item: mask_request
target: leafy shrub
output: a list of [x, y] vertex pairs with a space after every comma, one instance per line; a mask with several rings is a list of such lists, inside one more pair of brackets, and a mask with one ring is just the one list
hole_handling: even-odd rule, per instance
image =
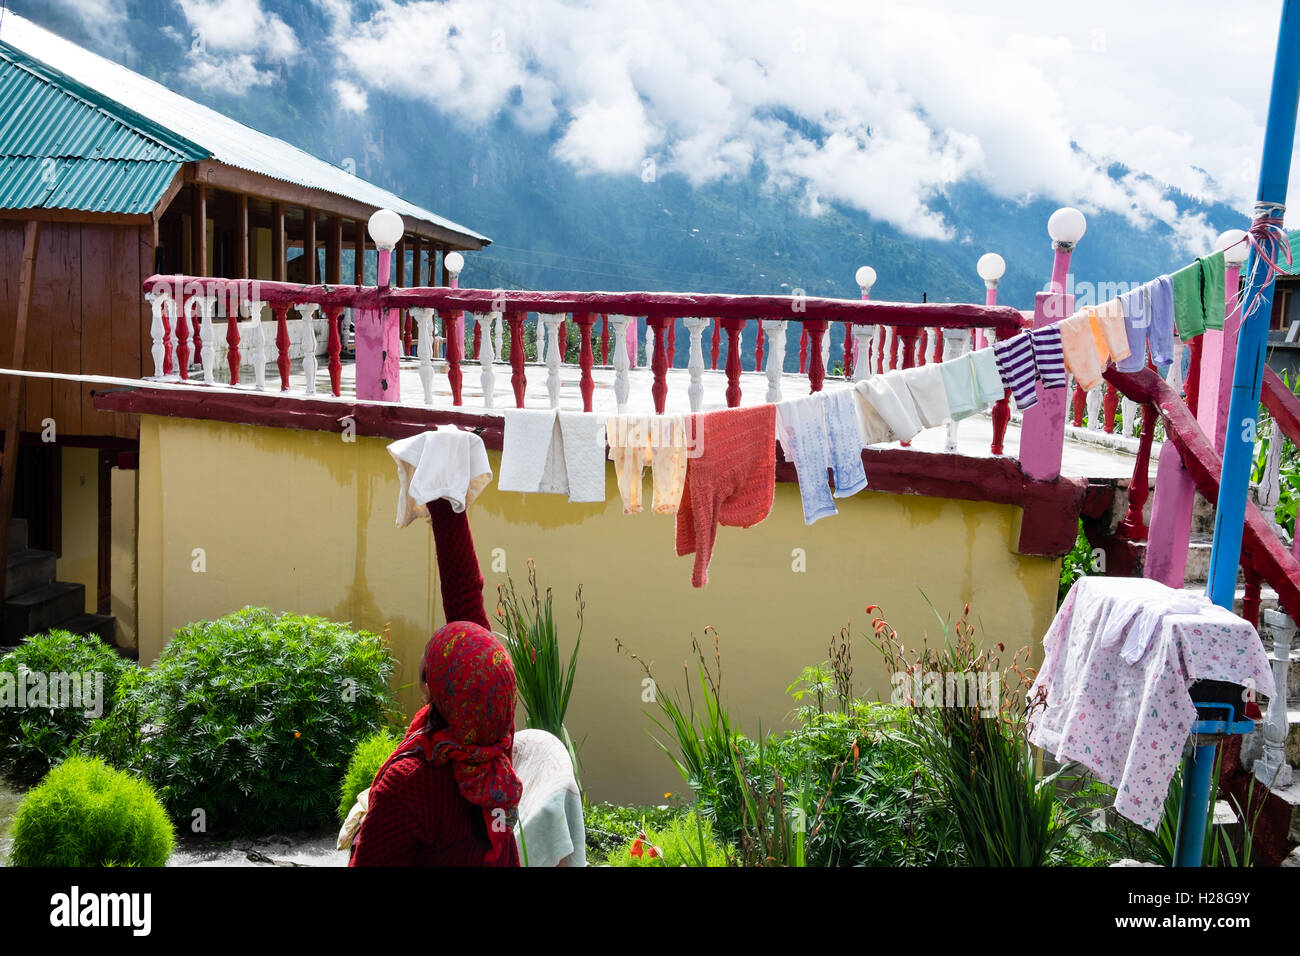
[[679, 867], [683, 866], [724, 867], [728, 865], [727, 855], [715, 838], [711, 822], [696, 813], [690, 813], [683, 817], [671, 820], [663, 828], [648, 828], [636, 835], [608, 858], [609, 865], [617, 867]]
[[1082, 522], [1080, 520], [1075, 543], [1071, 551], [1063, 558], [1058, 587], [1058, 608], [1075, 582], [1080, 578], [1097, 572], [1094, 550], [1085, 533]]
[[73, 755], [49, 773], [42, 782], [27, 793], [17, 811], [12, 826], [13, 842], [9, 862], [12, 866], [164, 866], [173, 849], [173, 827], [150, 785], [127, 773], [109, 767], [99, 759]]
[[[26, 642], [0, 658], [0, 765], [18, 784], [33, 784], [73, 751], [76, 738], [90, 726], [101, 706], [106, 713], [112, 705], [120, 678], [139, 668], [105, 645], [98, 637], [57, 630], [29, 637]], [[27, 706], [16, 706], [20, 696], [26, 700]], [[88, 681], [80, 675], [93, 675]]]
[[193, 623], [177, 630], [147, 678], [125, 689], [117, 719], [87, 735], [87, 743], [142, 774], [155, 786], [173, 818], [188, 821], [195, 810], [203, 810], [208, 830], [229, 827], [252, 832], [325, 826], [332, 820], [340, 781], [357, 742], [383, 725], [392, 708], [388, 685], [394, 660], [380, 638], [321, 618], [273, 613], [263, 608], [247, 608], [214, 621]]
[[370, 787], [378, 770], [402, 741], [402, 735], [393, 729], [386, 727], [361, 740], [357, 745], [348, 764], [341, 786], [338, 810], [339, 822], [344, 821], [354, 805], [358, 794]]

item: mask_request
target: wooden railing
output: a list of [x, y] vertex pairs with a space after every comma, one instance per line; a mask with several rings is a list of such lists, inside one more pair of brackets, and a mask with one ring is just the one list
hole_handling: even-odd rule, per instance
[[[323, 314], [326, 325], [326, 357], [332, 394], [341, 394], [344, 315], [369, 310], [398, 313], [401, 352], [417, 360], [426, 404], [433, 403], [435, 320], [444, 332], [446, 373], [455, 406], [463, 406], [463, 378], [471, 360], [477, 363], [486, 407], [492, 407], [497, 365], [508, 364], [516, 407], [523, 407], [528, 371], [525, 325], [536, 314], [537, 330], [533, 354], [546, 368], [548, 396], [555, 405], [570, 340], [577, 338], [579, 381], [584, 410], [592, 410], [597, 350], [601, 366], [613, 366], [615, 396], [621, 409], [627, 401], [639, 319], [646, 323], [645, 363], [652, 372], [651, 395], [656, 412], [664, 412], [669, 387], [667, 371], [676, 364], [678, 331], [687, 337], [688, 399], [693, 411], [702, 407], [705, 333], [710, 330], [708, 367], [717, 370], [725, 337], [726, 404], [732, 408], [742, 403], [743, 337], [752, 329], [754, 345], [748, 370], [766, 372], [765, 402], [784, 398], [790, 322], [801, 328], [800, 368], [812, 393], [825, 387], [831, 323], [843, 325], [846, 379], [860, 379], [874, 371], [914, 367], [962, 354], [976, 328], [1007, 339], [1028, 323], [1014, 308], [971, 304], [921, 304], [783, 296], [635, 292], [627, 293], [551, 292], [476, 289], [333, 286], [154, 275], [144, 285], [153, 308], [153, 357], [156, 377], [186, 379], [196, 356], [205, 384], [216, 381], [213, 319], [246, 315], [248, 341], [242, 340], [239, 321], [226, 323], [228, 381], [238, 387], [247, 348], [256, 389], [264, 389], [269, 352], [263, 310], [270, 310], [280, 391], [290, 390], [292, 328], [302, 349], [306, 395], [315, 393], [317, 339], [313, 316]], [[993, 410], [992, 453], [1001, 454], [1010, 411], [1005, 397]], [[473, 331], [456, 335], [460, 319]]]

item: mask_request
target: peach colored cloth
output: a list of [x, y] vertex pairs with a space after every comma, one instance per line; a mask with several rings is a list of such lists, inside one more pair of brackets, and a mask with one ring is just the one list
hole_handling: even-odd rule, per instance
[[1085, 391], [1090, 390], [1100, 383], [1104, 369], [1110, 360], [1120, 361], [1130, 354], [1123, 312], [1117, 299], [1097, 307], [1082, 310], [1059, 324], [1063, 351], [1066, 367]]
[[678, 510], [685, 485], [688, 451], [684, 416], [647, 416], [612, 416], [606, 419], [606, 434], [609, 445], [609, 459], [614, 465], [625, 514], [633, 514], [642, 511], [642, 482], [644, 467], [650, 465], [653, 484], [652, 510], [659, 514], [675, 514]]

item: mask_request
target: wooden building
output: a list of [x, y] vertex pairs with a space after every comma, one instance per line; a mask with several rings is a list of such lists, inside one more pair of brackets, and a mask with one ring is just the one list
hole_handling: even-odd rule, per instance
[[[0, 32], [0, 369], [136, 379], [152, 373], [149, 306], [141, 282], [153, 273], [358, 284], [375, 263], [365, 224], [376, 208], [388, 207], [401, 215], [406, 229], [398, 250], [395, 284], [438, 284], [446, 252], [483, 248], [488, 239], [271, 136], [260, 133], [9, 13]], [[82, 586], [85, 613], [104, 616], [133, 602], [114, 596], [127, 582], [114, 580], [117, 550], [133, 555], [134, 507], [133, 465], [139, 430], [137, 416], [94, 409], [91, 382], [17, 376], [0, 373], [0, 408], [13, 408], [16, 434], [7, 443], [0, 509], [24, 521], [5, 542], [6, 626], [0, 644], [10, 643], [24, 631], [65, 622]], [[54, 588], [46, 605], [25, 607], [21, 594]], [[36, 240], [30, 275], [24, 275], [24, 236]], [[215, 343], [224, 348], [226, 318], [219, 315]], [[79, 624], [106, 630], [103, 618]], [[118, 643], [131, 641], [118, 621]]]

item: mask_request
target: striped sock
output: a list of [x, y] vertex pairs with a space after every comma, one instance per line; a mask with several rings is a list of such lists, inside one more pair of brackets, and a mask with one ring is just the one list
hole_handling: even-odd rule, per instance
[[1038, 374], [1045, 388], [1065, 388], [1067, 381], [1060, 330], [1056, 323], [1033, 330], [1030, 334], [1033, 345], [1034, 358]]
[[1023, 332], [1010, 339], [996, 341], [993, 346], [997, 368], [1005, 387], [1011, 389], [1017, 408], [1022, 410], [1031, 407], [1037, 403], [1035, 384], [1037, 379], [1033, 342], [1029, 333]]

